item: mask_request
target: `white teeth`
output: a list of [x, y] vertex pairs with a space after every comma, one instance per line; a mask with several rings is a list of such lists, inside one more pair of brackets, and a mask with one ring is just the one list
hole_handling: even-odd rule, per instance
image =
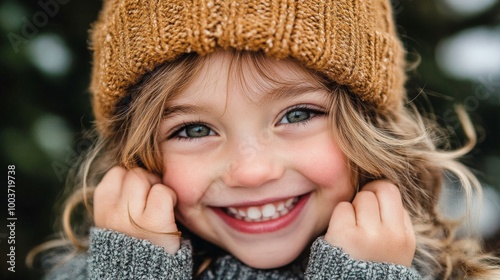
[[243, 220], [249, 222], [258, 222], [272, 220], [276, 219], [289, 213], [290, 210], [294, 208], [299, 198], [295, 197], [296, 198], [290, 198], [283, 202], [269, 203], [262, 206], [254, 206], [246, 208], [244, 207], [240, 208], [230, 207], [226, 208], [226, 213], [235, 218], [239, 220]]
[[276, 210], [277, 212], [278, 210], [278, 212], [283, 210], [284, 208], [285, 210], [285, 204], [282, 202], [281, 202], [277, 205]]
[[276, 209], [274, 205], [272, 204], [266, 204], [262, 209], [262, 216], [265, 217], [271, 217], [276, 213]]
[[247, 213], [243, 210], [239, 209], [241, 210], [238, 210], [238, 214], [243, 217], [246, 217], [247, 215]]
[[251, 207], [247, 209], [247, 214], [248, 218], [255, 220], [261, 218], [262, 214], [262, 212], [256, 207]]

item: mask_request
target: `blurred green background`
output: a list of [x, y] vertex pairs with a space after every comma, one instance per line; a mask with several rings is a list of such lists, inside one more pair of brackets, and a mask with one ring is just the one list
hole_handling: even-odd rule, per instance
[[[3, 0], [0, 4], [0, 123], [0, 165], [4, 171], [3, 193], [0, 198], [0, 279], [41, 279], [39, 270], [28, 270], [24, 264], [26, 253], [36, 245], [48, 239], [57, 229], [55, 225], [60, 211], [60, 200], [67, 173], [76, 159], [90, 144], [82, 138], [82, 131], [91, 127], [93, 118], [89, 104], [88, 88], [91, 65], [87, 37], [90, 24], [96, 19], [102, 1], [61, 0], [21, 1]], [[496, 0], [392, 0], [401, 37], [409, 51], [409, 60], [421, 62], [412, 74], [408, 83], [409, 93], [415, 103], [428, 111], [432, 109], [439, 122], [452, 130], [459, 131], [451, 144], [455, 147], [465, 143], [453, 109], [454, 104], [462, 103], [478, 129], [479, 141], [476, 149], [464, 159], [464, 163], [473, 168], [486, 187], [486, 198], [481, 217], [477, 221], [489, 249], [500, 253], [500, 195], [500, 79], [500, 2]], [[16, 262], [15, 273], [9, 272], [6, 260], [8, 252], [7, 203], [7, 165], [15, 165], [16, 177]], [[442, 206], [451, 215], [460, 211], [460, 196], [452, 188]]]

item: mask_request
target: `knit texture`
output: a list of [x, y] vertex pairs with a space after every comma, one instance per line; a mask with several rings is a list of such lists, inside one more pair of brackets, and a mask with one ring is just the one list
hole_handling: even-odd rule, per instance
[[138, 82], [143, 75], [166, 62], [174, 60], [184, 53], [196, 52], [202, 56], [221, 48], [250, 51], [261, 51], [270, 57], [279, 59], [292, 58], [309, 68], [323, 73], [333, 81], [348, 88], [382, 113], [397, 110], [401, 107], [405, 81], [404, 64], [404, 52], [396, 33], [392, 16], [392, 9], [389, 0], [324, 0], [320, 1], [302, 0], [161, 0], [105, 0], [104, 6], [91, 32], [91, 48], [94, 52], [91, 91], [93, 95], [93, 107], [98, 126], [106, 119], [113, 115], [118, 101], [126, 95], [127, 89]]
[[418, 273], [414, 270], [401, 265], [396, 265], [389, 263], [383, 263], [355, 260], [347, 254], [337, 247], [333, 247], [322, 238], [318, 238], [313, 244], [311, 250], [311, 260], [323, 260], [320, 262], [310, 262], [305, 274], [307, 279], [311, 280], [328, 279], [332, 280], [341, 279], [359, 279], [382, 280], [421, 279]]
[[92, 229], [90, 237], [92, 244], [89, 251], [90, 258], [88, 260], [91, 273], [89, 279], [180, 279], [189, 279], [192, 274], [192, 269], [191, 246], [189, 242], [185, 241], [181, 243], [181, 247], [175, 255], [171, 255], [165, 252], [163, 248], [155, 245], [148, 241], [130, 237], [124, 234], [108, 230]]
[[[47, 274], [44, 280], [75, 279], [152, 279], [189, 280], [193, 279], [192, 262], [192, 248], [188, 240], [183, 240], [181, 247], [175, 255], [168, 254], [162, 248], [144, 240], [137, 239], [115, 231], [93, 228], [90, 237], [90, 248], [88, 254], [78, 256]], [[262, 270], [249, 267], [232, 256], [227, 255], [215, 260], [197, 279], [204, 280], [291, 280], [346, 279], [367, 280], [382, 279], [415, 280], [422, 279], [417, 271], [401, 265], [353, 260], [339, 248], [330, 245], [320, 236], [312, 245], [310, 259], [278, 268]]]

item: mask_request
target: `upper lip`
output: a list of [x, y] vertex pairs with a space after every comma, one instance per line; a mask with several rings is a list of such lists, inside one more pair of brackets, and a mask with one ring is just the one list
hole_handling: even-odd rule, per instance
[[225, 208], [231, 207], [238, 208], [245, 207], [258, 206], [279, 201], [284, 201], [288, 199], [298, 197], [303, 195], [305, 194], [301, 194], [299, 195], [295, 195], [283, 197], [271, 198], [261, 199], [263, 200], [248, 201], [222, 206], [220, 207]]

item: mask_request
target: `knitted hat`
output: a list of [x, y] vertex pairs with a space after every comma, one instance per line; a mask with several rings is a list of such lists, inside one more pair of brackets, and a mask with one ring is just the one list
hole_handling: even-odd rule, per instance
[[389, 0], [325, 0], [319, 1], [301, 0], [105, 0], [104, 7], [91, 32], [91, 47], [94, 52], [91, 91], [93, 95], [93, 107], [98, 127], [104, 132], [103, 120], [113, 115], [117, 102], [126, 95], [127, 89], [139, 81], [143, 75], [165, 62], [171, 61], [188, 52], [195, 52], [201, 55], [210, 53], [220, 48], [264, 52], [267, 56], [280, 59], [293, 58], [307, 67], [319, 71], [337, 83], [344, 86], [382, 113], [400, 109], [404, 93], [404, 52], [396, 33]]

